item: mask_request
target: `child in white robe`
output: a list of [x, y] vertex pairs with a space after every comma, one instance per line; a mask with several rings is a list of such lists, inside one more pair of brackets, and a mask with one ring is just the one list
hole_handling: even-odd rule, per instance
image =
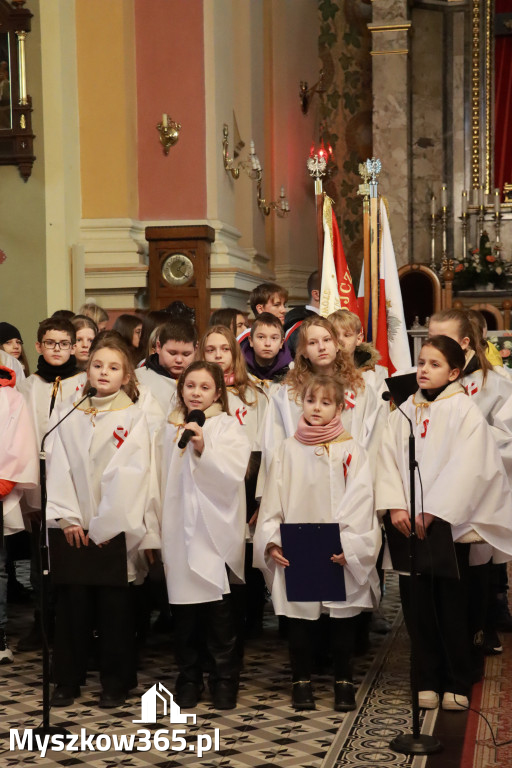
[[267, 396], [257, 384], [250, 378], [242, 351], [231, 330], [221, 324], [208, 328], [200, 343], [199, 350], [199, 359], [217, 363], [222, 368], [226, 385], [230, 412], [245, 429], [251, 445], [251, 457], [245, 479], [245, 486], [240, 486], [240, 505], [244, 512], [247, 521], [246, 540], [245, 585], [233, 585], [232, 595], [237, 607], [237, 613], [239, 624], [239, 651], [243, 655], [243, 639], [246, 633], [260, 632], [262, 628], [265, 597], [265, 587], [260, 571], [252, 567], [252, 534], [257, 515], [256, 484], [261, 458], [259, 443], [259, 436], [268, 402]]
[[[137, 578], [138, 547], [152, 547], [151, 539], [146, 538], [145, 516], [150, 514], [149, 503], [151, 459], [150, 433], [145, 414], [136, 404], [138, 393], [129, 350], [118, 334], [108, 334], [97, 340], [89, 361], [87, 385], [97, 389], [96, 395], [90, 397], [59, 425], [48, 440], [48, 492], [47, 519], [61, 526], [70, 548], [88, 546], [90, 540], [106, 547], [111, 539], [124, 532], [126, 540], [128, 583], [124, 586], [60, 585], [57, 590], [56, 623], [53, 659], [53, 674], [56, 685], [51, 706], [69, 706], [80, 693], [80, 686], [85, 680], [91, 633], [96, 628], [99, 638], [99, 667], [102, 690], [99, 702], [101, 708], [118, 707], [124, 703], [129, 690], [136, 686], [135, 632], [131, 585]], [[56, 422], [70, 409], [67, 403], [59, 407], [54, 417]]]
[[258, 479], [257, 495], [261, 496], [264, 488], [265, 478], [274, 454], [283, 440], [294, 435], [302, 412], [301, 393], [304, 386], [309, 380], [312, 374], [324, 374], [334, 376], [343, 384], [345, 392], [344, 427], [364, 448], [368, 447], [379, 411], [377, 407], [376, 393], [373, 389], [365, 387], [361, 373], [357, 371], [352, 362], [340, 349], [335, 329], [327, 319], [315, 315], [305, 319], [300, 327], [294, 367], [287, 375], [281, 387], [271, 395], [261, 435], [262, 462]]
[[[472, 681], [471, 647], [473, 639], [469, 624], [470, 591], [468, 587], [470, 547], [485, 547], [485, 541], [492, 548], [497, 562], [512, 559], [512, 499], [506, 474], [493, 436], [483, 416], [466, 393], [459, 380], [464, 364], [464, 354], [458, 342], [445, 336], [432, 337], [423, 345], [418, 362], [417, 379], [420, 390], [401, 406], [414, 425], [417, 461], [423, 490], [416, 475], [416, 524], [419, 538], [424, 538], [434, 516], [451, 523], [461, 580], [418, 575], [419, 622], [416, 652], [420, 707], [431, 708], [437, 707], [442, 693], [442, 708], [457, 711], [467, 707]], [[390, 510], [392, 524], [407, 537], [410, 530], [408, 442], [410, 429], [408, 421], [396, 410], [390, 414], [379, 452], [376, 488], [376, 510]], [[408, 633], [413, 634], [408, 576], [400, 576], [400, 589]]]
[[0, 513], [3, 517], [0, 521], [0, 664], [8, 663], [13, 660], [13, 655], [7, 644], [6, 635], [7, 609], [7, 574], [5, 569], [6, 553], [3, 537], [25, 530], [20, 504], [20, 500], [24, 489], [36, 487], [39, 481], [38, 462], [32, 423], [28, 409], [21, 394], [14, 389], [16, 377], [13, 371], [0, 365]]
[[[344, 403], [343, 385], [332, 376], [312, 376], [303, 391], [303, 412], [294, 436], [284, 440], [274, 456], [262, 500], [254, 540], [255, 564], [262, 569], [271, 593], [276, 614], [288, 617], [288, 634], [293, 681], [292, 690], [292, 704], [296, 710], [315, 709], [311, 682], [312, 660], [312, 629], [323, 612], [330, 616], [331, 642], [335, 676], [334, 690], [336, 711], [348, 711], [355, 708], [355, 693], [351, 675], [351, 663], [358, 615], [365, 610], [371, 610], [378, 601], [379, 583], [375, 565], [381, 541], [379, 524], [373, 509], [373, 493], [372, 480], [367, 454], [344, 428], [340, 418]], [[280, 523], [339, 523], [342, 552], [334, 552], [330, 560], [345, 568], [346, 602], [290, 602], [287, 598], [284, 569], [290, 564], [281, 545]], [[307, 564], [304, 565], [304, 580], [308, 579]]]
[[[475, 324], [469, 311], [458, 309], [450, 309], [439, 312], [432, 316], [429, 326], [429, 335], [443, 334], [458, 342], [465, 353], [465, 364], [461, 379], [461, 383], [488, 423], [498, 446], [509, 480], [512, 485], [512, 379], [497, 373], [497, 369], [487, 359], [486, 348], [482, 346], [481, 332]], [[471, 609], [475, 631], [479, 630], [485, 626], [484, 637], [479, 654], [475, 652], [476, 677], [483, 675], [484, 653], [500, 653], [501, 644], [497, 631], [497, 624], [500, 619], [505, 622], [505, 627], [510, 631], [512, 620], [508, 607], [508, 578], [505, 564], [489, 564], [490, 554], [487, 547], [472, 548], [471, 556], [472, 600]]]
[[[236, 643], [236, 620], [231, 598], [229, 571], [242, 582], [244, 570], [245, 516], [239, 497], [249, 459], [251, 446], [245, 430], [237, 419], [230, 415], [223, 371], [218, 365], [196, 360], [178, 380], [177, 395], [180, 409], [170, 413], [165, 430], [162, 467], [162, 519], [161, 523], [162, 557], [166, 572], [169, 600], [175, 624], [175, 653], [179, 671], [176, 687], [176, 699], [181, 707], [190, 708], [196, 705], [203, 691], [202, 644], [204, 639], [211, 659], [209, 685], [215, 709], [233, 709], [236, 705], [240, 667]], [[197, 410], [203, 411], [206, 417], [203, 427], [187, 421], [188, 414]], [[195, 434], [183, 450], [178, 444], [185, 428]]]

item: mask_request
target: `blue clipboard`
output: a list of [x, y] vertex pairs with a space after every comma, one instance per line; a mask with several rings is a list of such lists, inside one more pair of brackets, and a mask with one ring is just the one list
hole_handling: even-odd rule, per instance
[[300, 523], [296, 524], [280, 524], [283, 554], [291, 563], [285, 570], [287, 599], [292, 602], [346, 601], [344, 567], [330, 561], [331, 555], [342, 553], [339, 525], [335, 523]]

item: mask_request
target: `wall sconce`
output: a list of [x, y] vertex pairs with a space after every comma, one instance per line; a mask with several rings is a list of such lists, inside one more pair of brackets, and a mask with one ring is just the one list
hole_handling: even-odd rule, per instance
[[300, 88], [299, 97], [301, 104], [301, 110], [305, 116], [308, 112], [310, 103], [315, 93], [321, 94], [325, 93], [326, 90], [324, 82], [324, 76], [325, 74], [323, 69], [321, 69], [319, 75], [319, 80], [309, 89], [307, 81], [300, 81]]
[[159, 138], [162, 145], [164, 154], [167, 156], [171, 147], [175, 145], [179, 138], [179, 133], [182, 126], [174, 121], [169, 119], [168, 115], [165, 112], [162, 116], [162, 122], [156, 125], [156, 127], [159, 133]]
[[262, 178], [259, 178], [257, 186], [257, 200], [258, 206], [265, 216], [269, 215], [271, 211], [275, 211], [278, 217], [282, 218], [286, 217], [290, 210], [289, 204], [285, 194], [284, 186], [281, 186], [279, 201], [275, 202], [273, 201], [267, 204], [265, 199], [262, 195]]
[[223, 124], [223, 138], [222, 145], [223, 163], [225, 171], [231, 175], [236, 181], [239, 177], [241, 168], [252, 180], [260, 181], [262, 172], [261, 165], [258, 157], [255, 152], [254, 140], [250, 142], [250, 151], [247, 160], [241, 160], [235, 168], [233, 159], [229, 157], [228, 140], [229, 135], [227, 124]]

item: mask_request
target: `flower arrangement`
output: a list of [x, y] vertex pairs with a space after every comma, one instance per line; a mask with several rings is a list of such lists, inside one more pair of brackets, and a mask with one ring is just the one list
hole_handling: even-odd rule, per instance
[[498, 349], [499, 353], [502, 358], [504, 366], [512, 369], [512, 332], [501, 332], [499, 336], [488, 335], [487, 340], [493, 344]]
[[487, 287], [490, 283], [496, 288], [504, 288], [507, 284], [509, 270], [511, 265], [505, 262], [501, 255], [499, 245], [491, 245], [486, 231], [481, 234], [479, 248], [470, 248], [469, 252], [462, 260], [458, 260], [455, 267], [454, 288], [458, 290], [464, 290], [473, 289], [480, 286]]

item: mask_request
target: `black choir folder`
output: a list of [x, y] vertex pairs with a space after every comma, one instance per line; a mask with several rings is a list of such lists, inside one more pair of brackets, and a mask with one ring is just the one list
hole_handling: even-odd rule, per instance
[[342, 552], [339, 525], [334, 523], [280, 524], [283, 555], [291, 563], [285, 570], [287, 599], [292, 602], [345, 601], [346, 597], [344, 573], [344, 568], [330, 560], [331, 556]]
[[[427, 538], [422, 540], [416, 538], [416, 573], [423, 575], [434, 576], [438, 578], [460, 578], [453, 539], [451, 525], [446, 521], [436, 518], [427, 529]], [[393, 569], [405, 573], [410, 573], [409, 538], [403, 534], [392, 524], [389, 511], [383, 518]]]
[[90, 540], [87, 548], [82, 545], [78, 548], [68, 544], [62, 529], [58, 528], [48, 528], [48, 535], [50, 562], [50, 574], [53, 583], [59, 585], [106, 586], [124, 586], [128, 585], [127, 570], [127, 556], [125, 534], [121, 533], [100, 547]]

